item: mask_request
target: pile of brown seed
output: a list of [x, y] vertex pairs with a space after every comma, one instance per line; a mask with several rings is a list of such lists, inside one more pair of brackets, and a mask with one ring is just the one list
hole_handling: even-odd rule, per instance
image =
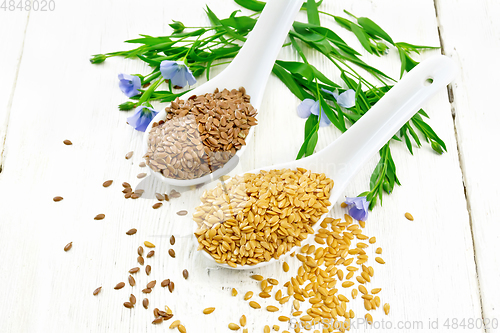
[[245, 139], [251, 127], [257, 124], [255, 116], [257, 112], [250, 103], [250, 96], [246, 95], [244, 87], [238, 90], [234, 89], [230, 91], [226, 89], [220, 92], [217, 88], [213, 93], [208, 93], [204, 95], [194, 95], [185, 101], [178, 98], [166, 109], [167, 115], [166, 119], [152, 125], [148, 143], [148, 151], [145, 156], [146, 162], [153, 171], [161, 172], [165, 177], [179, 179], [194, 179], [210, 173], [224, 166], [236, 153], [242, 146], [246, 144]]
[[199, 228], [195, 233], [199, 243], [198, 249], [207, 251], [218, 263], [224, 263], [234, 267], [241, 265], [252, 265], [278, 257], [298, 245], [310, 234], [314, 233], [312, 226], [320, 219], [321, 215], [328, 212], [330, 191], [334, 182], [323, 174], [317, 174], [305, 169], [290, 170], [290, 169], [263, 171], [257, 174], [249, 173], [231, 178], [228, 182], [219, 185], [214, 189], [205, 191], [201, 197], [202, 205], [197, 207], [193, 215], [194, 221], [198, 223]]

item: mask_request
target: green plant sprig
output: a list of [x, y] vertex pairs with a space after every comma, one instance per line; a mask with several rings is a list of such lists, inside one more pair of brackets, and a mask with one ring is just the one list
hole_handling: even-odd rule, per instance
[[[397, 50], [401, 63], [400, 77], [418, 64], [410, 54], [437, 47], [420, 46], [402, 42], [395, 42], [379, 25], [365, 17], [357, 17], [346, 11], [348, 18], [317, 10], [323, 1], [306, 0], [301, 9], [307, 11], [308, 23], [295, 21], [289, 34], [290, 42], [283, 45], [293, 47], [302, 61], [276, 61], [272, 71], [287, 87], [291, 93], [301, 100], [308, 98], [320, 101], [320, 108], [337, 129], [344, 132], [359, 119], [392, 88], [396, 80], [362, 60], [362, 55], [349, 45], [336, 33], [331, 29], [321, 26], [320, 14], [332, 17], [339, 26], [353, 33], [364, 49], [371, 54], [383, 56], [393, 49]], [[212, 67], [228, 63], [237, 55], [248, 34], [252, 30], [266, 2], [256, 0], [233, 0], [239, 5], [256, 13], [245, 16], [239, 14], [239, 10], [232, 12], [229, 18], [221, 19], [207, 6], [205, 11], [211, 23], [211, 27], [186, 27], [180, 21], [174, 21], [169, 25], [175, 30], [171, 35], [156, 37], [145, 35], [135, 39], [127, 40], [126, 43], [140, 45], [130, 50], [94, 55], [90, 61], [95, 64], [103, 62], [108, 58], [118, 56], [128, 58], [136, 58], [148, 64], [152, 69], [148, 75], [140, 77], [145, 89], [139, 90], [140, 94], [119, 105], [120, 110], [131, 110], [141, 103], [156, 100], [163, 102], [170, 102], [187, 92], [174, 92], [170, 83], [169, 90], [157, 90], [160, 84], [160, 63], [165, 60], [184, 61], [196, 77], [205, 73], [208, 81]], [[396, 166], [392, 157], [390, 140], [379, 152], [380, 158], [370, 178], [370, 190], [359, 195], [366, 195], [372, 210], [378, 201], [382, 204], [383, 193], [391, 194], [396, 184], [400, 185], [396, 172]], [[421, 110], [399, 130], [398, 135], [393, 136], [394, 141], [404, 141], [409, 152], [413, 154], [414, 145], [418, 148], [422, 146], [421, 136], [439, 155], [446, 150], [446, 145], [426, 122], [423, 118], [429, 118], [425, 111]], [[318, 116], [312, 115], [306, 120], [304, 128], [304, 140], [297, 154], [297, 159], [313, 154], [318, 141], [321, 111]], [[308, 62], [303, 50], [304, 46], [323, 54], [340, 72], [340, 82], [335, 82]], [[333, 96], [322, 89], [333, 91], [337, 89], [340, 93], [352, 88], [355, 92], [356, 104], [348, 109], [340, 107]], [[378, 81], [377, 86], [358, 73], [356, 68], [360, 68]], [[154, 87], [145, 88], [153, 82]]]

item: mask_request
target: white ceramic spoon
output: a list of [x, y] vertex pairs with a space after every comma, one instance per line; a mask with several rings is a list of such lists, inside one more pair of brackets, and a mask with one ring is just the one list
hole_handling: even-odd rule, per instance
[[[263, 170], [304, 168], [316, 173], [323, 173], [334, 182], [334, 186], [330, 192], [330, 202], [334, 205], [352, 178], [359, 170], [422, 106], [427, 100], [453, 80], [456, 74], [456, 67], [453, 61], [445, 56], [439, 55], [430, 58], [421, 63], [408, 73], [358, 121], [336, 140], [321, 151], [306, 158], [282, 164], [264, 167], [253, 170], [247, 173], [258, 173]], [[234, 269], [253, 269], [261, 267], [277, 261], [276, 259], [254, 265], [238, 265], [237, 268], [233, 268], [225, 264], [218, 264], [206, 251], [201, 252], [218, 266]], [[319, 221], [312, 228], [317, 231], [321, 222], [328, 214], [324, 214]], [[295, 247], [286, 253], [284, 257], [299, 248]]]
[[[255, 26], [249, 34], [245, 44], [231, 63], [219, 75], [200, 86], [187, 93], [186, 97], [194, 95], [201, 95], [207, 93], [213, 93], [216, 88], [222, 91], [225, 87], [229, 90], [244, 87], [247, 94], [251, 97], [250, 101], [253, 107], [259, 110], [267, 81], [277, 56], [290, 29], [296, 15], [305, 0], [270, 0], [265, 6]], [[240, 156], [245, 152], [245, 145], [223, 167], [210, 174], [194, 179], [183, 180], [168, 178], [158, 172], [150, 171], [157, 179], [174, 186], [188, 186], [200, 184], [212, 181], [230, 172], [238, 163]], [[145, 132], [143, 143], [144, 152], [147, 152], [149, 133], [154, 122], [166, 119], [166, 112], [162, 109], [151, 122]], [[256, 126], [252, 126], [246, 138], [247, 143], [251, 141]]]

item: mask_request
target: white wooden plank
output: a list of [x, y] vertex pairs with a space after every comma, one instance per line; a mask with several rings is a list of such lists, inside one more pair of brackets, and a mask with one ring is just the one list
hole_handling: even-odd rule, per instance
[[[500, 210], [498, 204], [500, 181], [496, 175], [498, 158], [496, 154], [495, 143], [498, 139], [497, 128], [500, 118], [495, 106], [497, 91], [495, 81], [500, 74], [500, 70], [496, 64], [496, 56], [500, 51], [500, 23], [492, 17], [492, 13], [500, 13], [500, 2], [484, 0], [473, 4], [460, 1], [436, 1], [445, 52], [453, 57], [460, 65], [460, 73], [453, 87], [453, 105], [455, 112], [455, 121], [461, 165], [464, 175], [464, 183], [466, 188], [475, 247], [475, 257], [480, 285], [483, 310], [485, 322], [500, 319], [500, 292], [497, 283], [500, 272], [500, 226], [497, 221]], [[491, 323], [488, 332], [496, 332]], [[457, 21], [457, 17], [463, 18]]]
[[[178, 189], [183, 195], [158, 210], [151, 209], [152, 199], [125, 201], [121, 196], [121, 182], [140, 183], [134, 178], [139, 171], [141, 136], [125, 124], [126, 114], [116, 111], [116, 105], [125, 100], [118, 89], [116, 76], [119, 72], [146, 73], [146, 68], [137, 61], [112, 59], [97, 67], [87, 63], [88, 55], [124, 48], [121, 41], [145, 33], [153, 35], [169, 33], [167, 23], [174, 18], [191, 26], [208, 23], [200, 0], [181, 7], [166, 6], [162, 1], [149, 1], [137, 5], [131, 1], [111, 2], [61, 3], [53, 13], [32, 13], [29, 24], [24, 57], [13, 102], [4, 172], [0, 176], [1, 223], [0, 228], [1, 257], [6, 259], [10, 274], [1, 275], [0, 282], [5, 292], [0, 307], [1, 331], [31, 332], [38, 331], [63, 332], [70, 326], [73, 332], [154, 331], [166, 329], [151, 325], [152, 314], [138, 306], [132, 312], [122, 306], [131, 291], [130, 286], [118, 291], [112, 289], [116, 283], [127, 279], [126, 271], [136, 265], [136, 249], [145, 239], [156, 243], [158, 252], [150, 261], [153, 268], [150, 279], [173, 278], [177, 287], [172, 295], [158, 286], [149, 297], [152, 308], [169, 305], [190, 332], [222, 332], [243, 314], [247, 315], [249, 331], [262, 331], [264, 325], [277, 323], [278, 314], [289, 314], [290, 304], [275, 314], [253, 310], [241, 299], [247, 290], [258, 291], [258, 284], [248, 278], [250, 272], [236, 272], [215, 268], [195, 254], [191, 219], [175, 215], [178, 210], [195, 208], [202, 190]], [[437, 157], [427, 146], [410, 156], [402, 144], [396, 144], [393, 153], [403, 185], [372, 213], [367, 224], [367, 234], [377, 236], [377, 245], [384, 248], [385, 267], [377, 266], [373, 286], [383, 287], [382, 301], [391, 303], [391, 314], [386, 318], [380, 310], [374, 316], [376, 321], [383, 319], [392, 323], [421, 322], [427, 330], [429, 321], [439, 319], [439, 331], [447, 331], [443, 324], [447, 318], [481, 317], [471, 237], [447, 93], [443, 92], [425, 107], [431, 118], [431, 124], [447, 143], [449, 153]], [[294, 116], [298, 102], [276, 78], [271, 77], [261, 111], [260, 124], [245, 156], [234, 173], [293, 159], [302, 141], [303, 121]], [[435, 45], [439, 43], [432, 0], [410, 4], [392, 0], [372, 1], [325, 2], [324, 10], [341, 15], [343, 9], [373, 18], [398, 40]], [[346, 191], [346, 195], [353, 196], [366, 189], [370, 173], [376, 162], [374, 158]], [[255, 272], [285, 282], [298, 268], [297, 261], [289, 257], [292, 270], [286, 275], [277, 266], [269, 266]], [[367, 58], [395, 77], [399, 72], [396, 53], [392, 51], [386, 59]], [[222, 18], [238, 7], [231, 3], [212, 0], [207, 3]], [[338, 136], [337, 130], [321, 129], [318, 150]], [[320, 57], [314, 56], [311, 62], [334, 78], [339, 74]], [[333, 28], [360, 50], [353, 38], [330, 19], [323, 17], [323, 24]], [[176, 259], [168, 258], [169, 236], [176, 235]], [[141, 273], [133, 292], [142, 299], [140, 290], [148, 279]], [[44, 86], [33, 89], [32, 75], [48, 78]], [[203, 316], [200, 311], [209, 305], [218, 308], [212, 316]], [[353, 306], [358, 318], [364, 315], [362, 304], [357, 302]], [[100, 184], [109, 178], [116, 182], [109, 188], [103, 189]], [[190, 272], [189, 281], [183, 281], [180, 273], [186, 267]], [[92, 291], [101, 284], [104, 291], [97, 297], [91, 296]], [[403, 216], [408, 210], [416, 217], [414, 222], [407, 221]], [[345, 212], [336, 205], [331, 215], [339, 217]], [[133, 227], [139, 230], [135, 236], [126, 236], [125, 231]], [[279, 57], [293, 59], [293, 53], [285, 49]], [[397, 330], [403, 332], [423, 331], [418, 326]], [[74, 248], [67, 253], [61, 249], [71, 240]], [[130, 149], [136, 152], [130, 161], [123, 158]], [[166, 187], [153, 182], [154, 191], [165, 191]], [[103, 221], [92, 220], [97, 213], [107, 214]], [[53, 203], [52, 196], [64, 196], [63, 202]], [[74, 146], [63, 146], [63, 139], [72, 139]], [[240, 291], [237, 297], [229, 296], [232, 287]], [[479, 329], [459, 329], [452, 331], [483, 332]], [[258, 299], [262, 306], [276, 302]], [[386, 331], [361, 328], [355, 331]], [[410, 10], [411, 17], [402, 15]]]
[[25, 31], [27, 22], [30, 13], [16, 10], [12, 11], [0, 11], [0, 31], [5, 32], [0, 35], [0, 45], [5, 46], [8, 51], [0, 53], [0, 71], [2, 78], [0, 81], [0, 156], [0, 172], [2, 168], [3, 150], [7, 130], [12, 99], [16, 85], [17, 75], [20, 62], [22, 55]]

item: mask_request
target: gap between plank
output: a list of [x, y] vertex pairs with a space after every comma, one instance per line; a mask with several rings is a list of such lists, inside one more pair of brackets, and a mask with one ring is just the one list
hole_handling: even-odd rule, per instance
[[[464, 163], [462, 157], [458, 136], [458, 135], [455, 117], [456, 117], [454, 98], [454, 89], [451, 83], [447, 87], [448, 93], [448, 97], [450, 105], [453, 122], [455, 138], [457, 146], [457, 150], [460, 168], [462, 176], [462, 181], [469, 219], [469, 223], [471, 234], [472, 240], [474, 261], [476, 273], [476, 278], [478, 290], [480, 305], [481, 316], [483, 324], [483, 332], [487, 333], [486, 325], [484, 325], [484, 313], [482, 296], [478, 270], [478, 264], [476, 258], [476, 247], [474, 235], [471, 211], [470, 201], [467, 194], [467, 187], [465, 182], [464, 169]], [[438, 33], [441, 50], [441, 54], [446, 55], [445, 53], [444, 42], [442, 38], [441, 31], [441, 26], [439, 16], [438, 6], [437, 3], [441, 0], [434, 0], [434, 6], [437, 24]]]
[[0, 151], [0, 174], [3, 169], [3, 162], [5, 158], [5, 148], [7, 136], [9, 122], [11, 109], [14, 97], [17, 84], [17, 81], [22, 60], [24, 51], [24, 46], [30, 15], [30, 11], [28, 11], [25, 28], [23, 35], [23, 40], [21, 46], [21, 50], [19, 58], [17, 65], [15, 76], [13, 81], [11, 93], [7, 104], [6, 113], [5, 133], [3, 138], [0, 138], [1, 145], [0, 146], [1, 150]]

